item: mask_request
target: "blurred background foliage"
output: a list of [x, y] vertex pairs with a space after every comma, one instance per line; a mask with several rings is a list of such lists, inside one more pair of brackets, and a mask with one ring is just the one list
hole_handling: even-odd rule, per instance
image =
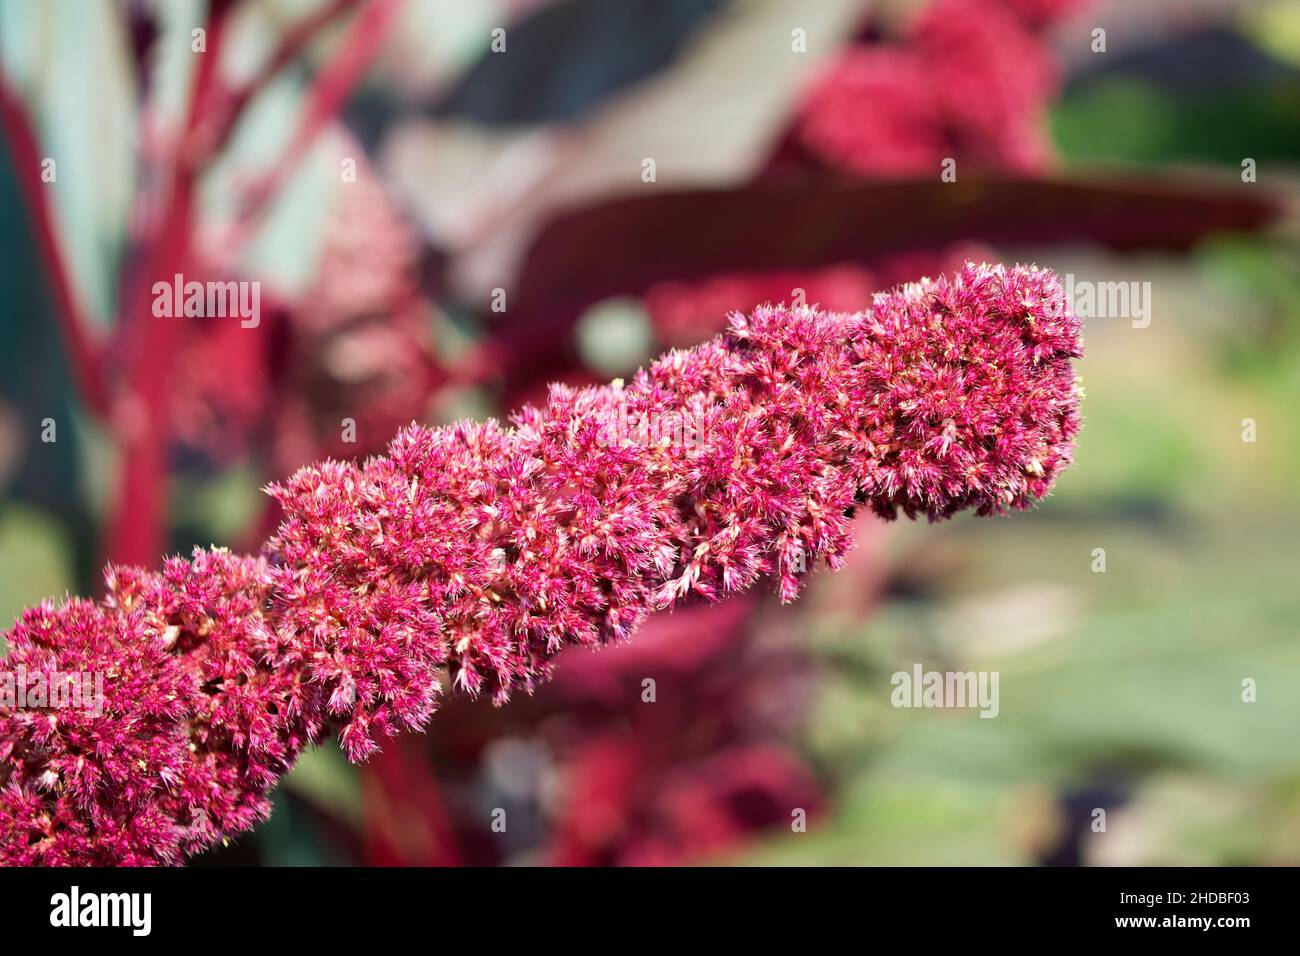
[[[191, 328], [169, 361], [166, 499], [157, 503], [172, 551], [213, 543], [251, 549], [275, 523], [260, 486], [317, 456], [378, 453], [396, 423], [503, 414], [555, 381], [586, 382], [627, 374], [664, 347], [695, 344], [720, 329], [725, 311], [795, 294], [838, 308], [860, 308], [872, 290], [977, 257], [1042, 263], [1081, 281], [1150, 281], [1150, 327], [1112, 317], [1087, 320], [1085, 421], [1075, 465], [1039, 509], [1007, 520], [888, 526], [860, 518], [860, 546], [844, 572], [814, 577], [801, 603], [783, 608], [765, 594], [655, 619], [633, 645], [562, 660], [556, 683], [503, 709], [454, 699], [424, 738], [400, 740], [360, 770], [329, 746], [309, 754], [282, 787], [269, 823], [199, 864], [493, 863], [1006, 864], [1300, 864], [1300, 597], [1300, 420], [1300, 237], [1292, 203], [1300, 171], [1300, 3], [981, 0], [977, 3], [737, 0], [406, 2], [352, 89], [297, 157], [285, 151], [351, 22], [334, 21], [251, 101], [229, 144], [204, 174], [190, 271], [263, 281], [265, 324], [254, 332]], [[202, 0], [6, 2], [0, 9], [0, 75], [27, 101], [46, 151], [60, 160], [55, 216], [79, 294], [109, 343], [133, 320], [119, 306], [140, 197], [148, 191], [145, 130], [183, 112], [190, 30], [211, 12]], [[127, 456], [78, 398], [11, 150], [0, 157], [0, 618], [63, 592], [94, 593]], [[1000, 672], [1001, 715], [891, 708], [889, 675], [920, 661], [928, 668]], [[226, 40], [223, 69], [247, 77], [287, 27], [325, 5], [315, 0], [241, 0]], [[927, 191], [910, 234], [883, 198], [907, 182]], [[237, 231], [240, 206], [279, 168], [275, 192], [247, 235]], [[1041, 229], [1007, 225], [1046, 196]], [[339, 159], [359, 158], [362, 183], [339, 186]], [[958, 188], [937, 182], [942, 157], [958, 158]], [[358, 419], [358, 448], [338, 443], [341, 417]], [[852, 213], [810, 222], [807, 209], [841, 206]], [[657, 679], [657, 703], [640, 701], [643, 677]], [[507, 835], [489, 829], [497, 807], [510, 813]], [[791, 832], [793, 809], [808, 811], [808, 833]], [[1258, 163], [1258, 182], [1240, 181], [1244, 157]], [[56, 420], [58, 441], [41, 442], [43, 419]], [[506, 28], [507, 52], [490, 49], [495, 27]], [[791, 50], [793, 29], [806, 31], [806, 54]], [[656, 182], [642, 181], [643, 158], [656, 159]], [[1107, 52], [1093, 52], [1094, 28], [1106, 29]], [[756, 221], [760, 199], [779, 215]]]

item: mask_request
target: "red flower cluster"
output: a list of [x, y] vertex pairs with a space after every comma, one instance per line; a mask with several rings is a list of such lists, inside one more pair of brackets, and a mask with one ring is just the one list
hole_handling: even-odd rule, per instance
[[[441, 672], [471, 696], [486, 691], [498, 702], [546, 677], [553, 657], [567, 645], [597, 645], [629, 635], [650, 612], [692, 597], [718, 599], [771, 575], [789, 601], [818, 555], [836, 567], [849, 545], [849, 514], [862, 503], [880, 515], [943, 518], [969, 508], [986, 515], [1031, 505], [1070, 461], [1079, 397], [1071, 362], [1081, 354], [1078, 328], [1057, 277], [1043, 270], [968, 265], [955, 280], [922, 281], [876, 297], [869, 311], [848, 315], [766, 306], [733, 318], [728, 332], [695, 350], [671, 352], [626, 384], [579, 389], [554, 387], [545, 408], [524, 408], [510, 428], [495, 422], [403, 430], [385, 456], [360, 465], [331, 462], [305, 469], [273, 490], [286, 517], [260, 559], [205, 551], [156, 573], [111, 569], [103, 605], [77, 600], [28, 610], [10, 634], [9, 665], [105, 673], [106, 699], [99, 714], [23, 709], [0, 712], [0, 861], [7, 863], [170, 863], [250, 826], [268, 813], [266, 794], [305, 746], [337, 730], [351, 759], [366, 758], [382, 735], [423, 726], [435, 707]], [[630, 421], [689, 426], [625, 428]]]
[[934, 0], [909, 25], [900, 43], [853, 45], [831, 66], [808, 96], [798, 121], [798, 135], [809, 151], [833, 165], [870, 175], [900, 175], [938, 172], [940, 160], [949, 157], [984, 167], [1036, 172], [1046, 166], [1053, 155], [1045, 128], [1045, 109], [1057, 86], [1053, 57], [1038, 31], [1074, 4], [1056, 0]]

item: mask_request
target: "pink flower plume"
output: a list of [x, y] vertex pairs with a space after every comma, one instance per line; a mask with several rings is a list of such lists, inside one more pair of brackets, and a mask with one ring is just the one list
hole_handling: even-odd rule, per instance
[[173, 864], [266, 818], [269, 791], [306, 747], [336, 732], [351, 759], [365, 759], [392, 732], [421, 729], [436, 708], [441, 683], [500, 702], [546, 678], [555, 655], [567, 645], [598, 645], [631, 635], [648, 614], [689, 599], [719, 599], [770, 576], [789, 601], [818, 557], [835, 568], [848, 548], [851, 512], [863, 504], [882, 516], [945, 518], [966, 509], [988, 516], [1032, 505], [1070, 461], [1080, 398], [1071, 361], [1081, 356], [1079, 321], [1068, 312], [1060, 281], [1048, 270], [967, 265], [954, 279], [924, 280], [878, 296], [864, 313], [839, 314], [769, 305], [732, 317], [728, 332], [697, 349], [671, 352], [627, 382], [596, 388], [553, 388], [544, 408], [523, 408], [510, 427], [494, 421], [404, 429], [383, 456], [361, 464], [329, 462], [304, 469], [271, 491], [283, 505], [285, 520], [258, 558], [199, 550], [191, 560], [171, 559], [159, 573], [111, 567], [104, 602], [46, 603], [25, 612], [9, 634], [8, 667], [104, 673], [103, 711], [0, 708], [0, 861], [9, 864]]

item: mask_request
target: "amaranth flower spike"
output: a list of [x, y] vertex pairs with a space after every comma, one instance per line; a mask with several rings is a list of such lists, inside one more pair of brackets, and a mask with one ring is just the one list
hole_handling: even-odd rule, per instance
[[384, 456], [361, 465], [331, 462], [303, 469], [272, 492], [284, 506], [285, 520], [258, 558], [207, 550], [168, 561], [160, 572], [110, 567], [104, 602], [46, 603], [25, 612], [9, 634], [8, 668], [104, 673], [103, 710], [0, 709], [0, 861], [9, 864], [171, 864], [252, 826], [269, 813], [268, 792], [306, 747], [337, 731], [350, 758], [364, 759], [383, 735], [424, 726], [435, 708], [442, 674], [455, 688], [501, 700], [544, 679], [560, 649], [628, 637], [648, 614], [694, 596], [715, 600], [771, 575], [788, 601], [817, 556], [836, 567], [849, 546], [850, 513], [860, 504], [883, 516], [945, 518], [967, 508], [988, 516], [1034, 503], [1070, 461], [1080, 398], [1071, 361], [1081, 355], [1079, 322], [1068, 312], [1059, 279], [1045, 270], [967, 265], [955, 279], [925, 280], [876, 296], [870, 310], [846, 316], [772, 305], [732, 317], [728, 332], [697, 349], [671, 352], [629, 382], [596, 388], [553, 388], [544, 408], [524, 408], [509, 427], [493, 421], [403, 430]]

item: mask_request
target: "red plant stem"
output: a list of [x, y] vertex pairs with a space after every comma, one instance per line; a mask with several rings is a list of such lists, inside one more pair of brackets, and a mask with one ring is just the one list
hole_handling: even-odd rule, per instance
[[204, 110], [205, 120], [195, 130], [193, 145], [199, 152], [212, 153], [223, 147], [247, 106], [288, 64], [294, 61], [325, 27], [356, 6], [359, 0], [330, 0], [303, 17], [284, 32], [276, 48], [251, 78], [236, 90], [225, 90], [220, 87], [214, 88], [211, 94], [219, 102], [209, 110]]
[[395, 741], [362, 767], [362, 783], [365, 802], [365, 863], [372, 866], [460, 866], [464, 861], [435, 769], [428, 764], [418, 740], [403, 738]]
[[[201, 61], [192, 96], [190, 116], [184, 132], [161, 225], [149, 251], [149, 266], [141, 271], [126, 304], [128, 320], [136, 324], [147, 320], [151, 285], [184, 270], [195, 234], [194, 203], [197, 176], [227, 139], [242, 110], [262, 86], [334, 18], [356, 2], [335, 0], [291, 28], [256, 78], [231, 98], [221, 99], [216, 71], [226, 10], [215, 11], [208, 32], [208, 49]], [[166, 375], [180, 341], [183, 318], [156, 321], [139, 340], [140, 350], [130, 375], [130, 386], [118, 428], [125, 469], [108, 535], [107, 560], [121, 564], [149, 564], [166, 549], [167, 469]], [[320, 74], [278, 172], [264, 187], [262, 203], [284, 182], [283, 172], [295, 164], [319, 129], [340, 109], [377, 51], [402, 0], [375, 0], [363, 9], [341, 46]]]
[[108, 530], [106, 556], [109, 562], [128, 564], [146, 563], [165, 550], [167, 499], [167, 426], [165, 409], [169, 369], [180, 341], [182, 317], [154, 321], [142, 332], [142, 324], [151, 320], [150, 297], [153, 283], [184, 271], [192, 240], [196, 179], [206, 158], [187, 148], [192, 132], [202, 121], [202, 110], [216, 77], [228, 7], [219, 5], [213, 9], [207, 29], [207, 47], [197, 65], [189, 113], [169, 175], [163, 213], [156, 233], [147, 242], [145, 267], [134, 272], [120, 321], [134, 332], [137, 350], [127, 371], [127, 390], [115, 423], [123, 465], [120, 489]]
[[345, 37], [316, 76], [297, 125], [289, 141], [263, 178], [249, 189], [236, 216], [232, 239], [236, 244], [249, 236], [261, 215], [295, 169], [320, 132], [340, 111], [378, 53], [404, 0], [372, 0], [358, 16]]
[[31, 118], [17, 94], [0, 80], [0, 126], [9, 145], [14, 171], [30, 215], [38, 254], [44, 266], [54, 299], [55, 313], [66, 345], [72, 375], [86, 408], [101, 418], [108, 418], [111, 406], [110, 393], [104, 373], [100, 337], [81, 305], [64, 251], [59, 243], [54, 211], [46, 192], [52, 187], [41, 179], [40, 168], [43, 158]]

